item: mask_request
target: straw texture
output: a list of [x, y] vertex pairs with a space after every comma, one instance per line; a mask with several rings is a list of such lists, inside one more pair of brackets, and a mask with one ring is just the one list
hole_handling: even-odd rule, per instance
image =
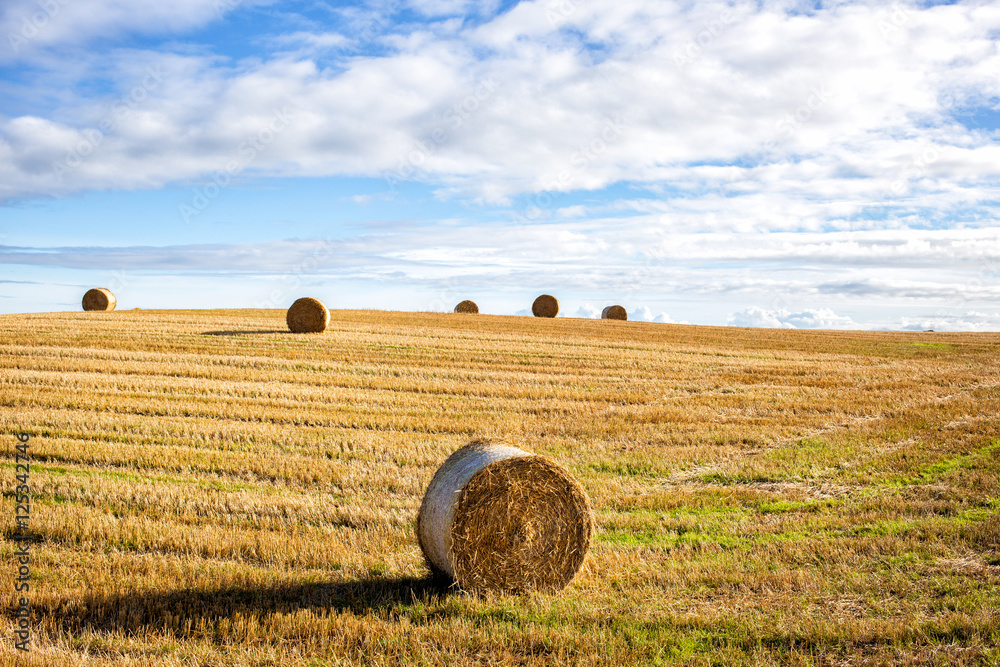
[[325, 331], [329, 323], [330, 316], [328, 310], [322, 302], [317, 299], [309, 297], [304, 297], [296, 300], [288, 310], [286, 316], [286, 322], [290, 331], [294, 333], [316, 333]]
[[115, 309], [117, 303], [116, 298], [112, 292], [105, 288], [94, 288], [87, 291], [82, 300], [82, 307], [84, 311], [111, 311]]
[[455, 313], [461, 313], [478, 314], [479, 310], [478, 305], [474, 302], [470, 300], [464, 300], [457, 304], [454, 310]]
[[536, 298], [532, 306], [532, 312], [535, 317], [545, 317], [552, 318], [556, 317], [559, 311], [559, 304], [557, 299], [553, 296], [547, 294], [543, 294]]
[[627, 320], [627, 312], [624, 307], [617, 305], [612, 305], [604, 308], [602, 312], [602, 319]]
[[424, 496], [417, 522], [418, 541], [432, 568], [451, 577], [462, 588], [475, 592], [499, 592], [558, 591], [568, 585], [582, 565], [590, 543], [594, 521], [589, 501], [582, 487], [567, 471], [549, 459], [507, 445], [475, 441], [451, 455], [437, 471]]

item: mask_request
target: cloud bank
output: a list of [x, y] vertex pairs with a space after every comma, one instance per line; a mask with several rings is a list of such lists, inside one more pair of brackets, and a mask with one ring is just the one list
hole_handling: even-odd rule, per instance
[[[285, 38], [307, 45], [346, 49], [325, 59], [307, 50], [276, 49], [261, 58], [233, 61], [167, 49], [119, 52], [114, 94], [103, 99], [70, 100], [46, 114], [0, 118], [0, 197], [11, 199], [95, 189], [157, 187], [169, 182], [209, 180], [258, 146], [241, 170], [272, 175], [360, 175], [385, 178], [388, 187], [411, 178], [435, 184], [440, 194], [494, 203], [625, 182], [656, 191], [681, 193], [692, 216], [712, 215], [768, 228], [813, 227], [854, 218], [879, 205], [913, 213], [927, 206], [950, 210], [987, 205], [1000, 174], [997, 132], [963, 125], [962, 110], [996, 108], [1000, 99], [996, 37], [1000, 7], [986, 2], [891, 9], [875, 3], [839, 3], [804, 13], [793, 3], [676, 5], [625, 0], [617, 3], [524, 2], [483, 22], [431, 19], [461, 10], [465, 3], [419, 2], [429, 21], [374, 35], [360, 52], [346, 47], [364, 40], [357, 34], [299, 31]], [[186, 0], [159, 11], [143, 3], [105, 0], [103, 12], [66, 0], [60, 14], [34, 38], [51, 43], [152, 26], [168, 32], [223, 19], [214, 2]], [[19, 20], [38, 5], [19, 1], [9, 6], [0, 25], [15, 34]], [[278, 137], [268, 133], [276, 113], [291, 119]], [[521, 214], [547, 208], [530, 198]], [[148, 72], [160, 73], [152, 87]]]

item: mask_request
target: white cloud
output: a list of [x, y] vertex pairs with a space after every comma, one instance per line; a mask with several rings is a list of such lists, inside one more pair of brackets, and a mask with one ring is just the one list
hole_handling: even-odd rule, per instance
[[1000, 331], [1000, 312], [987, 313], [973, 311], [969, 311], [962, 315], [941, 314], [919, 317], [905, 317], [900, 319], [898, 328], [903, 330], [920, 331], [932, 330], [937, 331], [968, 332], [993, 332]]
[[584, 303], [576, 312], [572, 317], [595, 319], [600, 319], [601, 317], [602, 309], [589, 303]]
[[0, 35], [4, 35], [6, 44], [0, 46], [0, 59], [30, 54], [36, 47], [55, 44], [80, 43], [95, 38], [127, 33], [153, 34], [174, 32], [194, 28], [220, 18], [237, 7], [264, 4], [274, 0], [172, 0], [168, 2], [151, 2], [144, 0], [5, 0], [0, 19]]
[[[696, 220], [707, 210], [728, 221], [766, 228], [818, 228], [847, 219], [880, 200], [899, 210], [994, 206], [1000, 158], [995, 134], [969, 131], [951, 118], [957, 105], [996, 103], [999, 61], [994, 34], [1000, 26], [1000, 6], [966, 3], [909, 9], [894, 38], [880, 32], [881, 6], [843, 5], [802, 15], [787, 15], [780, 7], [700, 3], [687, 11], [665, 2], [570, 3], [553, 18], [550, 2], [525, 2], [478, 26], [432, 24], [410, 33], [376, 36], [389, 55], [345, 57], [335, 68], [322, 69], [307, 57], [282, 56], [233, 66], [211, 59], [145, 54], [143, 61], [168, 60], [167, 80], [77, 168], [57, 179], [50, 168], [84, 140], [86, 128], [99, 121], [98, 100], [57, 110], [51, 117], [0, 119], [0, 198], [64, 193], [82, 189], [148, 187], [179, 180], [204, 178], [226, 166], [242, 143], [260, 132], [277, 106], [296, 109], [295, 122], [254, 161], [253, 170], [274, 175], [364, 175], [427, 180], [443, 193], [502, 203], [518, 193], [598, 188], [621, 181], [682, 189], [692, 195], [674, 204]], [[103, 0], [106, 13], [85, 11], [95, 24], [58, 19], [75, 33], [148, 26], [177, 29], [211, 20], [215, 5], [205, 0], [183, 0], [162, 10], [124, 0]], [[722, 33], [704, 45], [690, 62], [675, 60], [725, 11], [733, 12]], [[416, 6], [429, 14], [469, 11], [462, 3], [426, 0]], [[340, 36], [298, 33], [317, 47], [337, 45]], [[31, 5], [20, 0], [4, 14], [9, 24]], [[122, 91], [135, 85], [132, 71], [118, 81]], [[706, 186], [737, 196], [704, 195]], [[84, 3], [66, 5], [65, 12], [83, 12]], [[61, 29], [54, 20], [48, 33], [54, 40]]]
[[652, 310], [647, 306], [642, 306], [633, 310], [629, 315], [629, 319], [635, 321], [640, 321], [664, 323], [668, 323], [689, 324], [686, 321], [676, 322], [665, 312], [654, 315]]
[[828, 308], [812, 309], [807, 309], [800, 312], [790, 312], [786, 309], [770, 310], [754, 306], [740, 312], [731, 314], [728, 321], [730, 326], [799, 329], [858, 329], [863, 328], [851, 318], [838, 315]]

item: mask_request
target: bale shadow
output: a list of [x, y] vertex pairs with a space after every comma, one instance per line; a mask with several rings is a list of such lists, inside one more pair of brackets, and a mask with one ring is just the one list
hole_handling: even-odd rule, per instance
[[201, 335], [218, 336], [254, 335], [255, 334], [291, 334], [292, 332], [287, 329], [280, 329], [278, 330], [234, 330], [210, 331], [202, 332]]
[[73, 599], [55, 600], [49, 605], [33, 605], [33, 611], [59, 625], [67, 632], [84, 631], [138, 633], [165, 631], [180, 636], [189, 634], [193, 628], [213, 626], [223, 619], [258, 617], [271, 613], [292, 613], [303, 610], [330, 611], [350, 611], [356, 614], [402, 605], [439, 600], [453, 593], [446, 579], [432, 575], [427, 577], [376, 578], [347, 582], [317, 582], [194, 590], [141, 591], [120, 595], [89, 595]]

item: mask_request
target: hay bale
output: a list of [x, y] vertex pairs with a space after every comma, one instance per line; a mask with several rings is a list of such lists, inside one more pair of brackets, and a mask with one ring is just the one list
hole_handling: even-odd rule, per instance
[[84, 311], [111, 311], [115, 309], [117, 302], [115, 295], [109, 290], [105, 288], [94, 288], [87, 291], [82, 300], [82, 306]]
[[623, 321], [627, 320], [627, 312], [624, 307], [617, 305], [612, 305], [604, 308], [602, 312], [602, 319], [622, 320]]
[[450, 577], [464, 589], [476, 592], [494, 591], [499, 592], [557, 591], [565, 587], [580, 569], [590, 544], [594, 521], [589, 501], [582, 487], [568, 472], [550, 459], [511, 446], [474, 440], [450, 456], [437, 471], [425, 492], [417, 520], [418, 541], [433, 570]]
[[294, 333], [316, 333], [325, 331], [329, 323], [330, 315], [328, 310], [320, 300], [309, 297], [304, 297], [296, 300], [288, 310], [286, 316], [286, 322], [290, 331]]
[[455, 313], [463, 313], [478, 314], [479, 310], [478, 305], [474, 302], [470, 300], [464, 300], [457, 304], [454, 310]]
[[553, 296], [547, 294], [543, 294], [536, 298], [532, 306], [532, 312], [535, 317], [542, 317], [555, 318], [559, 311], [559, 304], [557, 299]]

